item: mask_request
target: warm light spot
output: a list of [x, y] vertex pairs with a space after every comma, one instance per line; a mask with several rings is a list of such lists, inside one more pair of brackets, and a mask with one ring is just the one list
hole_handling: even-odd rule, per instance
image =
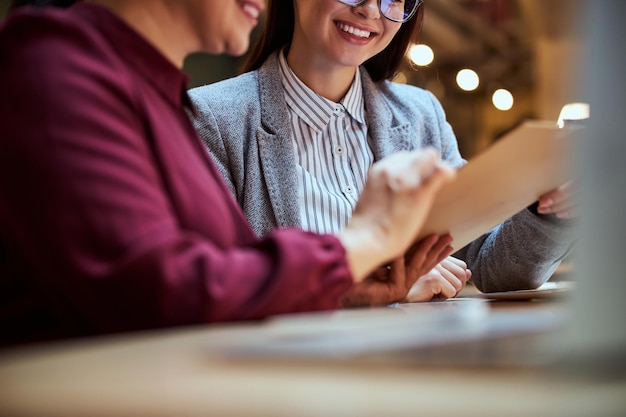
[[462, 69], [457, 73], [456, 80], [458, 86], [463, 90], [468, 91], [472, 91], [476, 89], [479, 85], [479, 78], [478, 74], [474, 71], [470, 69]]
[[415, 65], [422, 66], [426, 66], [432, 63], [434, 59], [434, 53], [432, 49], [428, 46], [424, 44], [417, 44], [410, 47], [408, 54], [410, 59]]
[[508, 90], [502, 89], [498, 89], [493, 93], [492, 98], [492, 102], [495, 107], [500, 110], [504, 111], [509, 110], [512, 108], [514, 101], [513, 96]]

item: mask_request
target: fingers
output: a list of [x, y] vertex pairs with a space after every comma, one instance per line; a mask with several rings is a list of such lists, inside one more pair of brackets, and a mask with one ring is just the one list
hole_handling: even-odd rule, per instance
[[448, 164], [443, 162], [439, 162], [429, 176], [424, 179], [419, 190], [422, 193], [434, 194], [442, 188], [446, 184], [453, 180], [456, 174], [453, 168]]
[[439, 237], [435, 235], [430, 235], [419, 243], [415, 252], [407, 254], [408, 259], [407, 274], [410, 277], [418, 277], [424, 275], [449, 255], [453, 249], [450, 245], [453, 238], [449, 235]]
[[454, 288], [455, 292], [452, 297], [456, 296], [465, 286], [468, 278], [467, 269], [464, 262], [461, 264], [449, 260], [456, 258], [449, 257], [441, 263], [435, 267], [446, 281]]
[[559, 218], [570, 218], [574, 217], [578, 215], [578, 206], [571, 201], [565, 201], [556, 203], [549, 200], [544, 207], [539, 207], [538, 212], [542, 214], [553, 214]]
[[390, 268], [386, 266], [385, 266], [378, 268], [372, 272], [369, 277], [373, 280], [380, 281], [384, 281], [388, 280]]
[[[432, 149], [426, 149], [420, 152], [408, 153], [404, 153], [403, 158], [387, 158], [381, 167], [387, 169], [386, 174], [388, 185], [394, 192], [402, 192], [414, 189], [420, 186], [424, 179], [428, 178], [436, 169], [438, 162], [438, 154]], [[400, 175], [395, 174], [400, 173]]]
[[571, 181], [564, 184], [558, 188], [540, 197], [537, 211], [541, 214], [554, 214], [559, 218], [570, 218], [576, 216], [578, 213], [578, 197], [577, 190], [573, 181]]
[[471, 270], [468, 268], [466, 262], [460, 259], [450, 256], [444, 261], [442, 261], [442, 265], [448, 265], [447, 262], [451, 262], [455, 264], [459, 268], [454, 271], [456, 277], [457, 276], [460, 279], [464, 280], [464, 287], [471, 278], [472, 274]]
[[[367, 182], [360, 196], [350, 221], [339, 236], [345, 248], [352, 273], [356, 280], [362, 279], [381, 263], [400, 256], [411, 245], [427, 217], [437, 191], [443, 185], [454, 177], [455, 171], [448, 164], [440, 162], [438, 154], [433, 150], [409, 152], [399, 152], [374, 164], [369, 172]], [[435, 254], [427, 254], [430, 263], [431, 255], [436, 259], [439, 255]], [[437, 246], [439, 252], [445, 249], [445, 244], [443, 249]]]
[[[417, 266], [424, 264], [434, 246], [439, 242], [440, 239], [437, 235], [433, 234], [426, 237], [421, 240], [407, 252], [407, 259], [412, 262]], [[424, 269], [423, 274], [433, 268], [432, 267]]]
[[445, 261], [442, 261], [442, 266], [447, 267], [451, 263], [457, 266], [455, 275], [461, 278], [465, 277], [465, 281], [469, 280], [471, 276], [471, 271], [468, 267], [465, 261], [451, 256], [448, 256]]
[[[448, 256], [426, 273], [418, 275], [412, 275], [403, 258], [394, 259], [389, 265], [379, 268], [369, 275], [365, 281], [357, 284], [343, 300], [343, 306], [363, 306], [382, 305], [403, 300], [413, 302], [421, 302], [433, 300], [443, 300], [457, 296], [471, 277], [471, 272], [464, 261]], [[434, 239], [430, 237], [426, 239], [426, 243], [420, 243], [421, 252], [434, 250], [439, 242], [447, 243], [452, 239], [448, 236], [438, 238]], [[413, 260], [418, 257], [424, 260], [424, 255], [420, 252]]]
[[413, 191], [420, 189], [430, 192], [435, 192], [444, 184], [453, 178], [455, 174], [455, 170], [447, 163], [440, 160], [438, 153], [434, 148], [425, 148], [418, 151], [409, 151], [399, 152], [378, 162], [373, 168], [380, 173], [387, 185], [393, 192], [398, 193]]
[[450, 298], [456, 297], [459, 293], [466, 285], [467, 281], [471, 278], [471, 272], [467, 267], [465, 262], [459, 259], [449, 256], [434, 268], [426, 274], [420, 277], [412, 287], [407, 297], [407, 301], [414, 302], [436, 300], [444, 300]]
[[459, 277], [464, 277], [466, 271], [468, 271], [466, 262], [460, 259], [450, 256], [449, 256], [440, 262], [440, 266], [452, 272]]
[[389, 284], [391, 285], [400, 287], [408, 289], [412, 284], [407, 285], [406, 282], [407, 279], [405, 267], [405, 262], [403, 256], [391, 262], [389, 273]]
[[451, 244], [453, 240], [452, 236], [448, 234], [441, 237], [429, 252], [429, 255], [425, 261], [428, 267], [428, 270], [432, 269], [432, 268], [451, 254], [453, 250]]
[[454, 297], [456, 295], [457, 291], [453, 285], [445, 278], [441, 274], [439, 270], [435, 269], [418, 279], [409, 292], [406, 299], [410, 302], [422, 302], [434, 300], [434, 299], [441, 300]]
[[401, 258], [393, 260], [390, 264], [376, 269], [361, 282], [356, 282], [348, 293], [344, 295], [341, 301], [342, 306], [347, 307], [372, 306], [384, 305], [404, 300], [411, 285], [406, 284], [406, 278], [404, 258]]

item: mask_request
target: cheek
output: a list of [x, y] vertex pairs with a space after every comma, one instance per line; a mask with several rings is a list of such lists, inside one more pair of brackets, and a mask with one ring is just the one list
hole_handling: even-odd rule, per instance
[[192, 21], [195, 36], [200, 44], [202, 52], [212, 54], [219, 54], [223, 52], [224, 44], [224, 35], [220, 27], [214, 23], [211, 19], [198, 12]]
[[386, 31], [380, 39], [380, 42], [378, 43], [380, 50], [379, 52], [381, 52], [389, 46], [394, 39], [398, 31], [397, 30], [395, 31]]
[[400, 30], [402, 26], [401, 24], [388, 21], [387, 20], [384, 24], [384, 33], [383, 37], [384, 41], [387, 45], [391, 42], [398, 33]]

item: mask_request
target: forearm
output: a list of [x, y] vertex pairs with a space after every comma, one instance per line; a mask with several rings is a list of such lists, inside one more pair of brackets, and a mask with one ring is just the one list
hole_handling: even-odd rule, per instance
[[466, 261], [472, 273], [472, 281], [482, 292], [490, 292], [536, 288], [547, 281], [563, 259], [571, 250], [574, 243], [575, 226], [561, 222], [557, 223], [544, 219], [525, 209], [460, 250], [454, 255]]

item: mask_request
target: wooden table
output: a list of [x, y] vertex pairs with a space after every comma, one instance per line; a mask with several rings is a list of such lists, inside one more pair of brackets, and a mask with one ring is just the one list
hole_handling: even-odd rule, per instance
[[[220, 326], [203, 326], [122, 336], [106, 337], [20, 350], [6, 350], [0, 354], [0, 416], [45, 416], [49, 417], [96, 416], [273, 416], [359, 416], [621, 416], [626, 415], [626, 381], [622, 379], [607, 380], [569, 372], [553, 363], [550, 356], [537, 360], [536, 355], [550, 350], [540, 350], [560, 326], [515, 334], [486, 334], [482, 337], [420, 344], [399, 337], [397, 348], [380, 345], [372, 336], [373, 349], [335, 355], [323, 350], [304, 355], [296, 349], [290, 353], [254, 348], [289, 344], [290, 340], [315, 342], [320, 320], [330, 323], [331, 331], [340, 331], [347, 322], [336, 316], [301, 315], [260, 323]], [[347, 320], [366, 330], [364, 323], [377, 316], [405, 323], [405, 333], [416, 327], [426, 329], [425, 321], [411, 316], [432, 316], [434, 321], [444, 320], [451, 303], [431, 303], [424, 308], [360, 310], [348, 312]], [[561, 317], [566, 308], [562, 303], [487, 303], [489, 317], [502, 315], [530, 317], [534, 314]], [[520, 352], [530, 352], [535, 361], [524, 360]], [[507, 360], [498, 360], [503, 352], [509, 352]], [[376, 326], [390, 326], [382, 318]]]

